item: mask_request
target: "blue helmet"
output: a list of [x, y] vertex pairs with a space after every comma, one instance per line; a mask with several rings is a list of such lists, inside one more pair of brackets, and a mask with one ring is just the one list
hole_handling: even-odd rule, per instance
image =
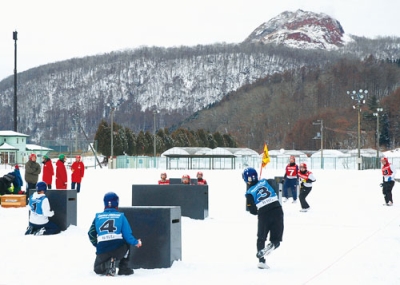
[[242, 177], [245, 182], [245, 183], [252, 182], [257, 182], [258, 180], [258, 176], [257, 171], [253, 168], [250, 167], [243, 170]]
[[113, 192], [109, 192], [105, 194], [104, 199], [104, 204], [105, 208], [117, 208], [119, 204], [119, 198], [117, 194]]
[[46, 192], [47, 190], [47, 184], [45, 182], [41, 181], [36, 184], [36, 188], [37, 192], [43, 191]]

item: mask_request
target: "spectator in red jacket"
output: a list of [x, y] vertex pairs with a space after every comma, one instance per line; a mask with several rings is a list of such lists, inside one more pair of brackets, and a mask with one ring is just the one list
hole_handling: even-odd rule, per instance
[[169, 185], [170, 183], [169, 179], [167, 179], [167, 175], [164, 171], [162, 174], [161, 172], [160, 178], [161, 178], [158, 182], [159, 185]]
[[59, 159], [56, 164], [56, 189], [67, 189], [67, 173], [65, 165], [65, 161], [66, 159], [64, 154], [60, 154], [59, 157]]
[[77, 185], [77, 193], [81, 192], [80, 191], [82, 178], [84, 177], [84, 172], [85, 168], [83, 163], [81, 160], [81, 156], [77, 155], [76, 158], [75, 162], [71, 165], [71, 173], [72, 171], [71, 177], [71, 181], [72, 181], [71, 185], [71, 189], [75, 189], [75, 185]]
[[54, 170], [51, 159], [46, 155], [43, 156], [42, 164], [43, 162], [42, 181], [45, 182], [47, 184], [47, 188], [50, 189], [52, 188], [52, 181], [54, 174]]
[[198, 173], [197, 171], [197, 185], [207, 185], [207, 181], [204, 179], [203, 178], [203, 174], [200, 170]]

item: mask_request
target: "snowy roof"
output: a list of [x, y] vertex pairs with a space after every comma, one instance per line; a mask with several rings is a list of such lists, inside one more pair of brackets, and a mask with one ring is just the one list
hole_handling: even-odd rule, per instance
[[[269, 150], [268, 152], [269, 156], [280, 156], [289, 157], [290, 155], [299, 156], [308, 156], [305, 153], [297, 150], [286, 150], [283, 149], [279, 150]], [[261, 155], [263, 154], [262, 152]]]
[[174, 147], [170, 149], [161, 154], [161, 156], [169, 155], [173, 154], [182, 155], [201, 155], [208, 154], [209, 150], [210, 151], [212, 150], [209, 148], [205, 148], [187, 147]]
[[[323, 156], [326, 157], [345, 157], [350, 155], [348, 154], [346, 154], [338, 150], [326, 149], [324, 149], [323, 152]], [[321, 155], [321, 151], [317, 151], [310, 156], [313, 157], [320, 157]]]
[[17, 150], [19, 149], [6, 143], [4, 143], [0, 146], [0, 150]]
[[21, 136], [25, 137], [29, 137], [29, 136], [24, 134], [9, 130], [4, 130], [6, 131], [0, 131], [0, 136], [15, 137], [21, 137]]
[[255, 151], [251, 149], [245, 148], [225, 148], [217, 147], [217, 148], [210, 150], [212, 151], [207, 154], [214, 155], [232, 155], [232, 154], [236, 156], [258, 156], [259, 154]]
[[38, 151], [42, 150], [43, 151], [50, 151], [54, 149], [52, 149], [41, 146], [33, 144], [26, 144], [26, 150], [33, 151]]

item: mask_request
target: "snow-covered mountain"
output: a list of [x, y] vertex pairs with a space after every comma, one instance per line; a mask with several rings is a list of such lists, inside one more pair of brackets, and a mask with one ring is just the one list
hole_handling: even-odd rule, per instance
[[339, 22], [327, 15], [320, 13], [316, 13], [300, 10], [293, 12], [286, 11], [273, 18], [260, 26], [252, 32], [245, 42], [261, 42], [265, 44], [274, 43], [284, 45], [289, 47], [307, 49], [324, 49], [328, 50], [337, 49], [351, 39], [345, 33], [343, 28]]
[[[71, 131], [77, 128], [75, 118], [79, 117], [82, 127], [90, 138], [94, 136], [101, 119], [110, 120], [110, 104], [117, 102], [121, 103], [114, 115], [114, 121], [137, 132], [141, 130], [153, 130], [153, 111], [158, 111], [156, 129], [170, 127], [197, 111], [207, 108], [220, 101], [229, 93], [269, 75], [310, 65], [321, 67], [346, 55], [361, 58], [371, 55], [379, 59], [400, 58], [400, 39], [392, 39], [370, 40], [363, 38], [356, 39], [348, 44], [342, 27], [339, 22], [325, 15], [298, 10], [294, 12], [284, 12], [256, 29], [243, 43], [171, 48], [147, 47], [64, 61], [45, 65], [18, 74], [18, 131], [29, 135], [32, 141], [38, 143], [44, 139], [71, 138]], [[0, 129], [13, 129], [12, 112], [14, 88], [12, 76], [0, 81]]]

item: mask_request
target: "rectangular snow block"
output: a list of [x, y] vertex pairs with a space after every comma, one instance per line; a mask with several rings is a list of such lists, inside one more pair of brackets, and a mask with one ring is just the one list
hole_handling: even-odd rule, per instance
[[1, 206], [6, 208], [9, 207], [25, 207], [26, 205], [26, 195], [2, 195], [1, 198]]
[[208, 185], [188, 185], [178, 184], [176, 185], [132, 185], [132, 206], [180, 206], [182, 216], [188, 217], [194, 219], [204, 220], [208, 215]]
[[[48, 219], [53, 222], [59, 226], [62, 231], [66, 230], [70, 225], [77, 225], [77, 190], [58, 190], [54, 189], [46, 191], [46, 195], [49, 200], [51, 209], [55, 212], [54, 216]], [[30, 192], [30, 196], [37, 190], [31, 189]]]
[[129, 263], [129, 267], [134, 269], [141, 268], [147, 269], [164, 268], [170, 268], [175, 260], [181, 260], [182, 256], [181, 229], [181, 211], [180, 207], [172, 206], [163, 206], [159, 207], [147, 206], [135, 206], [133, 207], [120, 207], [119, 211], [125, 214], [132, 229], [132, 233], [137, 239], [141, 239], [143, 245], [139, 249], [134, 246], [130, 246]]

